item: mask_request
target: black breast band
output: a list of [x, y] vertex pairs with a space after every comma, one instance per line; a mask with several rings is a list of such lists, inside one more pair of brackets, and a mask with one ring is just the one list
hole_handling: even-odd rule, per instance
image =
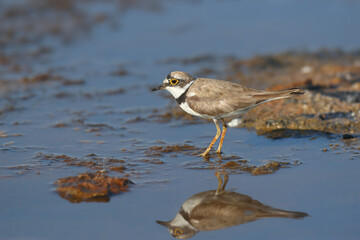
[[183, 92], [185, 93], [183, 93], [177, 98], [176, 99], [177, 102], [180, 106], [184, 101], [185, 103], [186, 94], [189, 88], [188, 88]]
[[180, 105], [185, 102], [187, 92], [193, 83], [193, 81], [188, 88], [177, 98], [176, 99], [177, 103]]

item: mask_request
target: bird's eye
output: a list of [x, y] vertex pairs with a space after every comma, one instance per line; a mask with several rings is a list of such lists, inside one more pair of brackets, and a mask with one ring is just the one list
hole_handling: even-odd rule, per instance
[[176, 79], [171, 79], [170, 82], [172, 85], [176, 85], [179, 81]]
[[174, 234], [177, 236], [179, 236], [183, 234], [183, 232], [180, 228], [176, 228], [174, 231]]

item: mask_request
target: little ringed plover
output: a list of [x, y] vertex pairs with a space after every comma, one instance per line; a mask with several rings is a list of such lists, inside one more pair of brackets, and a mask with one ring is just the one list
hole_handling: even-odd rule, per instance
[[[223, 119], [227, 117], [238, 117], [258, 105], [269, 101], [297, 96], [306, 92], [297, 88], [279, 91], [265, 91], [248, 88], [239, 84], [227, 81], [203, 78], [196, 78], [185, 72], [179, 71], [174, 71], [167, 75], [162, 84], [151, 91], [155, 91], [165, 89], [171, 93], [181, 108], [189, 114], [199, 117], [213, 120], [217, 129], [217, 133], [207, 149], [200, 155], [204, 157], [208, 155], [213, 145], [221, 135], [220, 142], [216, 153], [221, 153], [222, 146], [228, 125]], [[219, 125], [220, 120], [223, 126], [222, 134]]]

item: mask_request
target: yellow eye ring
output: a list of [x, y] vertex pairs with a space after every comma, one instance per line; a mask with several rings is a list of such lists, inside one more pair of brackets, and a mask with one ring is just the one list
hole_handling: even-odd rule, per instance
[[172, 85], [176, 85], [179, 81], [178, 80], [173, 78], [173, 79], [170, 80], [170, 82]]
[[183, 234], [183, 232], [180, 228], [176, 228], [174, 231], [174, 233], [177, 237], [178, 236]]

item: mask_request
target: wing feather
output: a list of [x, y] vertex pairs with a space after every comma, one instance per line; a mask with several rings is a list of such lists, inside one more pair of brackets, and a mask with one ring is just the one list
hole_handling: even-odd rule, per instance
[[210, 116], [218, 116], [237, 111], [238, 112], [249, 110], [259, 104], [267, 101], [284, 98], [293, 97], [292, 93], [297, 94], [303, 94], [299, 89], [295, 89], [273, 92], [257, 90], [253, 89], [231, 82], [212, 79], [198, 78], [191, 86], [188, 91], [186, 101], [191, 109], [198, 113]]

